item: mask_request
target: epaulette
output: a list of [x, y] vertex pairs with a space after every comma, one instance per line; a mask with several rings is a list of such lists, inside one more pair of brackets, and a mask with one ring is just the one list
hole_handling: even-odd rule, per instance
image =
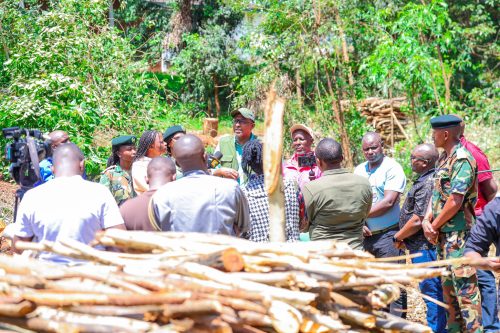
[[115, 167], [116, 169], [116, 165], [111, 165], [111, 166], [105, 169], [101, 174], [103, 174], [110, 170], [114, 169]]
[[469, 159], [468, 152], [464, 147], [461, 147], [456, 150], [456, 155], [457, 159]]

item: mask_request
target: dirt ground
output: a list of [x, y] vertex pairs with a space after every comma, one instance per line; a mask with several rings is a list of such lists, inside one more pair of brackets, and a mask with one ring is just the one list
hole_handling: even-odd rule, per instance
[[1, 221], [7, 224], [13, 222], [13, 214], [15, 198], [15, 191], [17, 190], [18, 186], [14, 184], [8, 182], [0, 181], [0, 221]]

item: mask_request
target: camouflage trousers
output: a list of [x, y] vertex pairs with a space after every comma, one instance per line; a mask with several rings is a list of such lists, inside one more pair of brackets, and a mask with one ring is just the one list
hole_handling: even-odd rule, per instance
[[[450, 306], [447, 312], [447, 329], [448, 333], [463, 332], [478, 333], [483, 332], [481, 313], [481, 300], [476, 272], [475, 268], [467, 265], [453, 265], [448, 267], [451, 272], [450, 276], [441, 277], [444, 301]], [[437, 259], [440, 260], [458, 258], [463, 257], [465, 247], [466, 237], [469, 231], [452, 231], [454, 232], [440, 233], [437, 248]]]

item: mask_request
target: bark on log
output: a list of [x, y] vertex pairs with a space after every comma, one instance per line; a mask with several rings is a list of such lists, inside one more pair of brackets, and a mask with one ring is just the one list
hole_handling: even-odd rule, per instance
[[212, 137], [216, 137], [218, 134], [218, 119], [216, 118], [204, 118], [203, 121], [203, 133], [204, 135], [208, 135]]
[[228, 248], [217, 252], [202, 256], [192, 261], [204, 265], [209, 266], [216, 269], [227, 272], [237, 272], [243, 270], [244, 266], [244, 261], [242, 256], [236, 249], [232, 248]]

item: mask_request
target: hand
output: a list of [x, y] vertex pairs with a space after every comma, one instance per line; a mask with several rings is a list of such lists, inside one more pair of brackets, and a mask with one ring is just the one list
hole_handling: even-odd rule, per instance
[[363, 225], [363, 235], [364, 237], [368, 237], [372, 236], [372, 234], [369, 228], [365, 225], [364, 227]]
[[302, 218], [299, 224], [299, 231], [302, 232], [306, 232], [309, 228], [309, 222], [305, 217], [303, 218]]
[[491, 258], [484, 258], [486, 266], [485, 268], [492, 271], [499, 273], [500, 271], [500, 257], [495, 257]]
[[397, 241], [399, 242], [395, 242], [393, 243], [395, 248], [398, 249], [402, 250], [406, 248], [405, 243], [402, 241]]
[[431, 224], [428, 220], [424, 220], [423, 222], [422, 220], [422, 228], [424, 232], [424, 234], [427, 240], [432, 244], [437, 244], [438, 232], [434, 230]]
[[216, 169], [214, 170], [213, 175], [215, 176], [237, 180], [239, 176], [238, 172], [235, 170], [230, 168], [224, 167], [220, 167], [222, 168]]

